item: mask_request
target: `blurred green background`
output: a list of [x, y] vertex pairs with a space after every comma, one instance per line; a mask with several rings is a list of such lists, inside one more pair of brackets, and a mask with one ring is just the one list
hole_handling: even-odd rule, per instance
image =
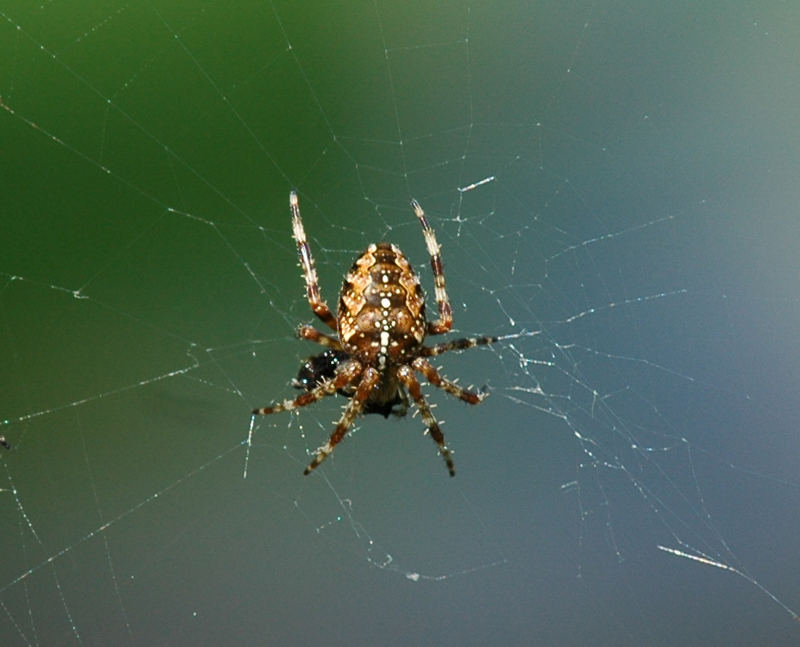
[[[14, 447], [0, 456], [0, 644], [628, 645], [797, 644], [799, 506], [796, 333], [800, 322], [798, 136], [800, 10], [786, 3], [582, 2], [296, 3], [1, 3], [0, 11], [0, 362], [0, 431]], [[301, 476], [309, 454], [328, 437], [342, 401], [331, 398], [299, 413], [257, 419], [248, 450], [249, 410], [294, 394], [290, 382], [303, 359], [319, 349], [293, 338], [297, 324], [311, 321], [290, 230], [288, 192], [296, 187], [325, 297], [334, 306], [343, 273], [370, 241], [391, 240], [404, 250], [433, 294], [424, 243], [408, 200], [422, 202], [442, 246], [457, 335], [511, 335], [503, 344], [441, 357], [444, 374], [493, 393], [474, 409], [426, 386], [455, 457], [457, 476], [451, 480], [418, 418], [364, 417], [317, 474]], [[667, 554], [658, 545], [705, 557], [728, 570]]]

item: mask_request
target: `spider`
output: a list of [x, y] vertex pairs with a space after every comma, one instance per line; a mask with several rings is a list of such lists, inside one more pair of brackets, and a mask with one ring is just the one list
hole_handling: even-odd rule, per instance
[[439, 317], [428, 322], [425, 312], [425, 298], [419, 279], [401, 250], [393, 244], [384, 242], [369, 245], [347, 273], [340, 293], [337, 317], [333, 314], [321, 296], [314, 262], [301, 219], [297, 192], [290, 191], [293, 232], [305, 281], [307, 298], [312, 310], [336, 335], [320, 332], [310, 325], [300, 325], [298, 337], [318, 343], [326, 348], [325, 352], [306, 361], [293, 384], [306, 391], [297, 397], [252, 410], [255, 416], [294, 410], [338, 392], [350, 398], [328, 441], [316, 450], [315, 456], [303, 472], [308, 475], [326, 459], [347, 433], [360, 413], [380, 413], [387, 417], [396, 405], [404, 406], [410, 394], [452, 477], [456, 471], [442, 432], [422, 391], [415, 372], [420, 373], [431, 384], [470, 404], [479, 404], [488, 394], [485, 390], [471, 391], [442, 376], [427, 358], [452, 350], [460, 350], [495, 342], [499, 338], [492, 336], [463, 338], [428, 346], [423, 344], [426, 335], [446, 334], [452, 327], [452, 311], [446, 291], [440, 247], [419, 203], [412, 199], [411, 205], [420, 224], [430, 258]]

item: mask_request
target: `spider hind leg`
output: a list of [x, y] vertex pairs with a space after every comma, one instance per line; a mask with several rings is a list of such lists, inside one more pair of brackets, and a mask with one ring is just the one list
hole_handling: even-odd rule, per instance
[[300, 213], [298, 197], [296, 191], [292, 190], [290, 194], [290, 207], [292, 215], [293, 235], [295, 239], [306, 286], [307, 299], [312, 310], [331, 330], [337, 331], [337, 324], [336, 319], [321, 295], [314, 261], [303, 225]]
[[446, 290], [446, 285], [440, 248], [433, 230], [428, 222], [424, 211], [417, 200], [411, 199], [411, 205], [422, 228], [423, 235], [430, 258], [430, 263], [434, 281], [435, 297], [439, 313], [439, 319], [427, 322], [427, 334], [439, 335], [448, 331], [452, 328], [453, 321], [452, 310]]

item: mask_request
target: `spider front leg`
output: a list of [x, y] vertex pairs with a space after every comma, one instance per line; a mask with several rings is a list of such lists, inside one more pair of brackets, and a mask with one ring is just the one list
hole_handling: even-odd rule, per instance
[[434, 282], [435, 296], [439, 312], [439, 320], [427, 322], [427, 334], [441, 334], [451, 330], [453, 321], [451, 306], [446, 291], [440, 247], [437, 242], [435, 235], [426, 218], [424, 211], [416, 200], [411, 199], [411, 205], [421, 225], [427, 249], [429, 253]]
[[485, 390], [477, 393], [461, 387], [457, 384], [441, 376], [435, 368], [423, 357], [417, 357], [412, 363], [413, 368], [423, 374], [429, 383], [470, 404], [478, 404], [484, 400], [489, 394]]
[[307, 240], [300, 214], [297, 192], [293, 190], [290, 193], [290, 207], [292, 215], [293, 235], [297, 245], [298, 254], [303, 270], [306, 286], [307, 298], [310, 306], [314, 313], [333, 330], [337, 330], [337, 325], [335, 317], [321, 296], [314, 261]]
[[440, 453], [444, 459], [451, 477], [455, 476], [454, 464], [452, 460], [450, 450], [445, 446], [444, 436], [429, 406], [422, 393], [419, 382], [410, 367], [406, 365], [401, 365], [397, 370], [397, 377], [407, 388], [421, 414], [423, 421], [432, 438], [437, 445]]
[[362, 371], [362, 366], [357, 360], [349, 360], [339, 368], [334, 378], [322, 383], [310, 390], [293, 399], [288, 399], [270, 406], [252, 410], [252, 415], [268, 415], [284, 411], [290, 411], [310, 404], [345, 387], [351, 382], [355, 380]]
[[373, 389], [380, 379], [380, 374], [375, 368], [367, 367], [364, 371], [355, 393], [351, 399], [337, 424], [327, 443], [318, 449], [314, 458], [304, 471], [304, 475], [308, 475], [312, 471], [333, 452], [334, 447], [340, 442], [349, 430], [354, 420], [362, 410]]

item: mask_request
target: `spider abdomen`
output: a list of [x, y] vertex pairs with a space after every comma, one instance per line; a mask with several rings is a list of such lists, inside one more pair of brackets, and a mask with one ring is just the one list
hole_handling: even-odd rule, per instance
[[407, 362], [416, 356], [425, 336], [426, 325], [424, 295], [417, 276], [398, 246], [388, 243], [371, 244], [355, 262], [345, 277], [340, 296], [338, 312], [338, 328], [339, 338], [347, 353], [368, 365], [377, 366], [380, 371], [389, 365]]

